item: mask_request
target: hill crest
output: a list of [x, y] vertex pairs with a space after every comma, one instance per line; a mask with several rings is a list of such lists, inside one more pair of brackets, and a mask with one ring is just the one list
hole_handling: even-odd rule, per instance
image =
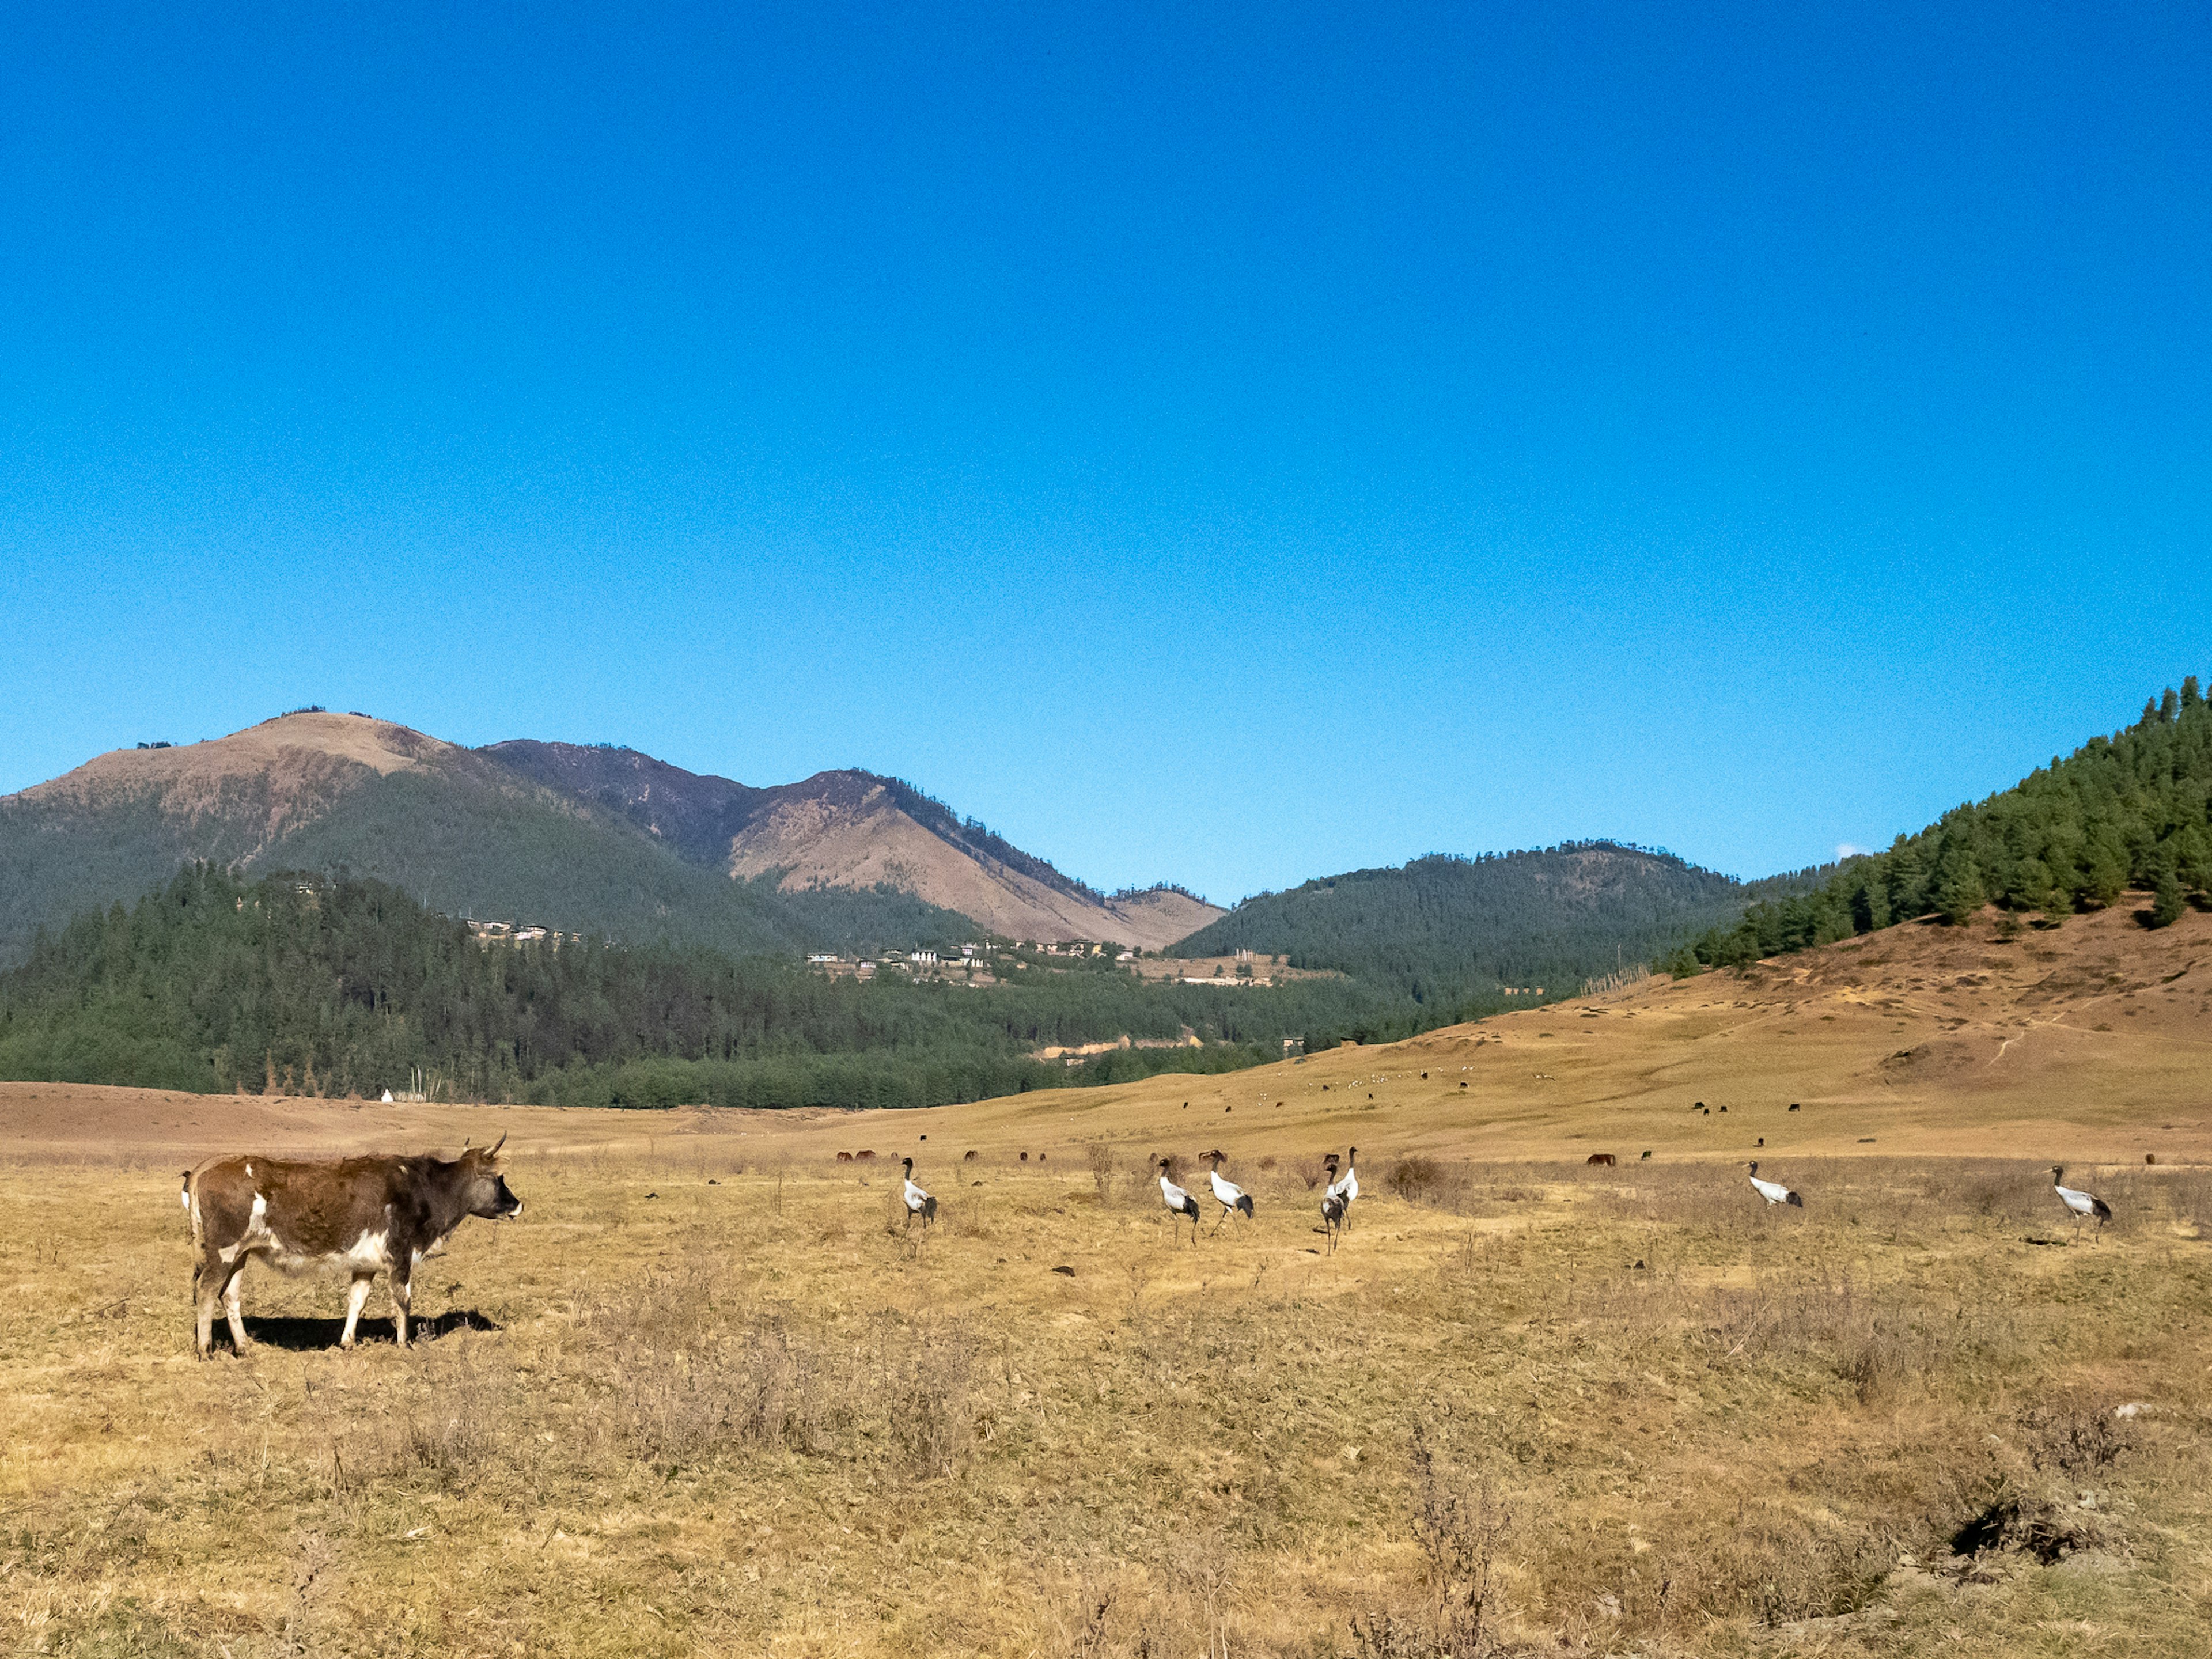
[[905, 781], [857, 769], [830, 769], [791, 784], [757, 788], [720, 776], [691, 773], [630, 749], [510, 739], [479, 751], [538, 781], [623, 815], [688, 860], [739, 879], [773, 879], [782, 890], [893, 889], [974, 919], [981, 929], [1006, 938], [1049, 942], [1112, 939], [1143, 949], [1162, 949], [1224, 914], [1218, 908], [1168, 886], [1109, 897]]

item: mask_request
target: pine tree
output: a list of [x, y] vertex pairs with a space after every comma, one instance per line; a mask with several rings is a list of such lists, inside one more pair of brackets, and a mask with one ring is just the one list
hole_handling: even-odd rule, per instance
[[2164, 848], [2161, 853], [2154, 884], [2154, 900], [2148, 923], [2154, 928], [2164, 927], [2179, 920], [2185, 909], [2184, 894], [2175, 870], [2175, 862], [2170, 848]]
[[2170, 687], [2165, 690], [2159, 705], [2159, 712], [2161, 721], [2171, 724], [2178, 716], [2178, 701], [2176, 692]]
[[1950, 925], [1962, 925], [1977, 914], [1986, 901], [1986, 891], [1969, 842], [1962, 834], [1948, 834], [1938, 853], [1932, 886], [1935, 906]]
[[2186, 709], [2196, 708], [2202, 701], [2198, 678], [2192, 675], [2185, 678], [2182, 684], [2180, 699], [2182, 708]]

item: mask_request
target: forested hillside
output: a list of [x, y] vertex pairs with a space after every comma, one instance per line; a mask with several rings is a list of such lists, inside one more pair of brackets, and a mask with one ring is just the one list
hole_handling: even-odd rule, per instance
[[2192, 676], [2146, 706], [2138, 722], [2110, 738], [2100, 737], [2001, 793], [1954, 809], [1933, 825], [1839, 870], [1814, 891], [1753, 906], [1735, 926], [1713, 929], [1669, 962], [1676, 973], [1742, 963], [1928, 915], [1960, 922], [1991, 902], [2014, 912], [2038, 912], [2052, 926], [2078, 911], [2111, 906], [2131, 886], [2153, 892], [2146, 921], [2156, 927], [2179, 918], [2190, 895], [2212, 889], [2212, 712]]
[[1337, 969], [1423, 1007], [1468, 1004], [1497, 997], [1499, 987], [1542, 988], [1549, 998], [1577, 994], [1585, 980], [1656, 958], [1761, 896], [1812, 884], [1826, 872], [1808, 872], [1748, 884], [1666, 855], [1603, 841], [1470, 858], [1431, 855], [1398, 867], [1359, 870], [1252, 899], [1173, 948], [1176, 956], [1197, 957], [1243, 949], [1287, 955], [1292, 966]]
[[[814, 977], [793, 966], [693, 948], [584, 944], [483, 947], [465, 928], [378, 881], [286, 875], [248, 883], [203, 865], [132, 907], [90, 912], [38, 942], [25, 964], [0, 977], [0, 1077], [187, 1089], [374, 1095], [424, 1067], [459, 1097], [581, 1104], [917, 1105], [1179, 1070], [1227, 1070], [1279, 1056], [1285, 1036], [1322, 1041], [1400, 1034], [1407, 1012], [1340, 980], [1239, 991], [1144, 984], [1103, 957], [1065, 969], [1024, 968], [994, 988]], [[1188, 1029], [1206, 1046], [1114, 1051], [1073, 1069], [1024, 1057], [1036, 1047], [1177, 1036]]]

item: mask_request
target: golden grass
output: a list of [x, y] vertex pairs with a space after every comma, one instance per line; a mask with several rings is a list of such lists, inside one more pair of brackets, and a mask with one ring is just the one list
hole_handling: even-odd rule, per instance
[[[2212, 924], [2145, 938], [2084, 917], [2009, 969], [1973, 929], [1883, 937], [1881, 965], [1844, 950], [1224, 1079], [1174, 1079], [902, 1115], [610, 1114], [188, 1097], [30, 1085], [0, 1092], [0, 1650], [89, 1655], [513, 1654], [1464, 1655], [1476, 1653], [2201, 1656], [2212, 1618], [2212, 1265], [2202, 1004], [2184, 1000]], [[207, 1149], [443, 1146], [509, 1131], [520, 1222], [469, 1224], [416, 1280], [430, 1339], [401, 1353], [382, 1322], [338, 1353], [339, 1287], [248, 1270], [249, 1358], [193, 1360], [176, 1170]], [[1146, 1159], [1222, 1146], [1259, 1209], [1195, 1247], [1171, 1248]], [[1335, 1255], [1315, 1229], [1319, 1154], [1357, 1142], [1365, 1195]], [[2104, 1241], [2069, 1245], [2045, 1164], [2062, 1157], [2118, 1212]], [[895, 1158], [912, 1150], [944, 1208], [927, 1240], [901, 1231]], [[1770, 1211], [1741, 1170], [1759, 1138], [1808, 1208]]]
[[[1103, 1171], [1026, 1172], [995, 1159], [939, 1183], [945, 1221], [926, 1242], [902, 1236], [885, 1174], [785, 1168], [767, 1139], [670, 1155], [517, 1158], [511, 1178], [531, 1207], [512, 1227], [473, 1223], [418, 1280], [417, 1309], [442, 1334], [402, 1353], [381, 1325], [354, 1354], [337, 1352], [337, 1287], [251, 1273], [246, 1306], [265, 1341], [247, 1358], [191, 1359], [181, 1221], [169, 1178], [113, 1167], [19, 1164], [0, 1176], [13, 1222], [0, 1249], [4, 1613], [15, 1650], [82, 1654], [467, 1653], [1425, 1654], [1486, 1569], [1484, 1636], [1508, 1650], [1722, 1653], [2201, 1653], [2211, 1589], [2204, 1352], [2212, 1265], [2188, 1233], [2212, 1211], [2212, 1176], [2154, 1170], [2103, 1182], [2122, 1218], [2102, 1243], [2067, 1247], [2041, 1172], [2014, 1163], [1845, 1160], [1798, 1168], [1807, 1212], [1770, 1211], [1725, 1167], [1443, 1166], [1413, 1201], [1371, 1186], [1341, 1251], [1321, 1255], [1304, 1173], [1243, 1170], [1260, 1219], [1175, 1250], [1134, 1152]], [[1993, 1547], [1960, 1560], [1948, 1540], [1984, 1514]]]

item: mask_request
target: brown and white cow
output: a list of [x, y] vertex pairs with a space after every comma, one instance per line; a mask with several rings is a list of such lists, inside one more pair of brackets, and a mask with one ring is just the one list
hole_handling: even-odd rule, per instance
[[243, 1326], [240, 1285], [244, 1267], [253, 1256], [289, 1273], [335, 1267], [351, 1276], [341, 1346], [351, 1347], [362, 1306], [378, 1272], [389, 1273], [398, 1344], [407, 1346], [412, 1272], [470, 1216], [509, 1220], [522, 1211], [497, 1164], [505, 1136], [491, 1149], [466, 1150], [450, 1162], [433, 1156], [367, 1156], [331, 1160], [289, 1161], [248, 1155], [219, 1158], [185, 1173], [182, 1201], [190, 1218], [195, 1252], [192, 1280], [198, 1352], [210, 1352], [216, 1306], [222, 1304], [234, 1346], [241, 1354], [249, 1345]]

